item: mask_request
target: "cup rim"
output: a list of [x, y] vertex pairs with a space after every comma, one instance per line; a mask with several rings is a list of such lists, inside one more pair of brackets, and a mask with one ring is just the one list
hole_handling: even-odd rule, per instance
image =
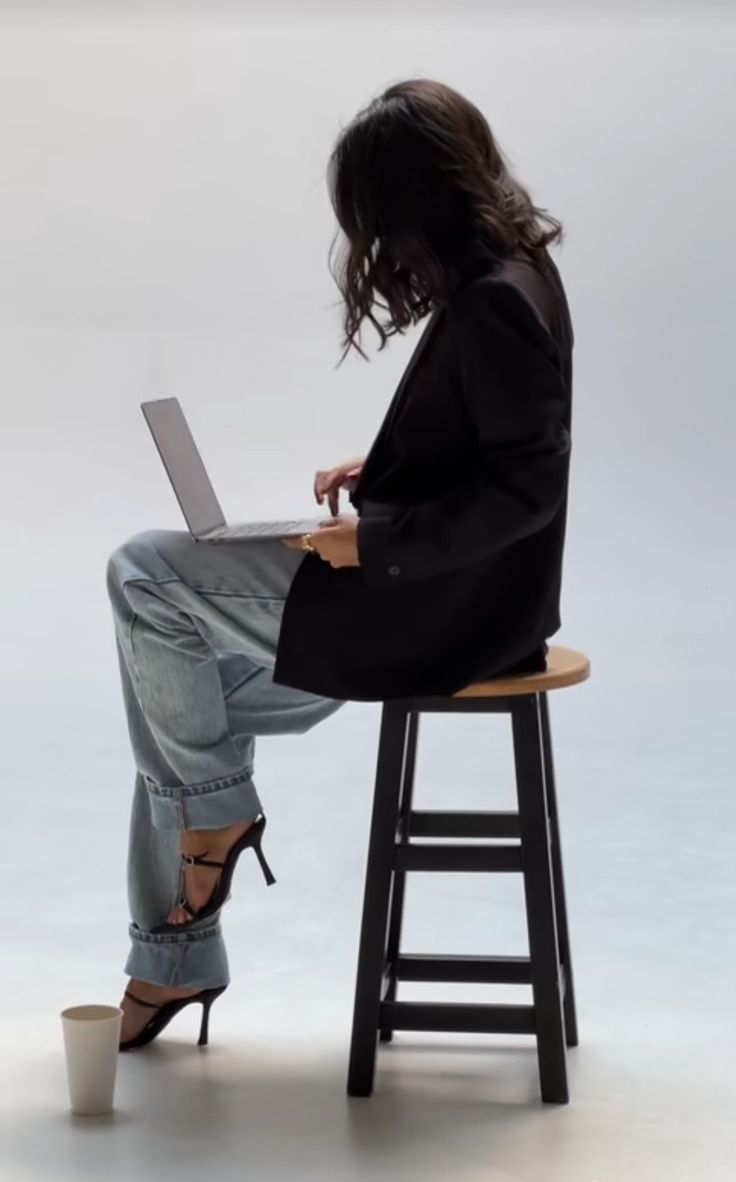
[[61, 1011], [60, 1016], [63, 1020], [89, 1022], [111, 1021], [123, 1016], [123, 1012], [120, 1007], [103, 1004], [90, 1003], [68, 1007]]

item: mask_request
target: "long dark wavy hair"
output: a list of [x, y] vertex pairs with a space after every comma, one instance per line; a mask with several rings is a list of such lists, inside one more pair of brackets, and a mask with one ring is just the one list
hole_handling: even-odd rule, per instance
[[[378, 332], [381, 350], [389, 336], [400, 333], [423, 318], [461, 280], [465, 263], [482, 251], [492, 262], [520, 249], [542, 261], [547, 246], [562, 239], [562, 225], [545, 210], [534, 205], [529, 194], [513, 176], [484, 116], [474, 104], [448, 85], [424, 78], [393, 84], [369, 104], [341, 131], [328, 163], [328, 187], [339, 228], [330, 248], [329, 267], [344, 300], [344, 349], [340, 364], [353, 346], [365, 358], [360, 342], [361, 324], [366, 318]], [[383, 308], [389, 315], [380, 322], [373, 308]]]

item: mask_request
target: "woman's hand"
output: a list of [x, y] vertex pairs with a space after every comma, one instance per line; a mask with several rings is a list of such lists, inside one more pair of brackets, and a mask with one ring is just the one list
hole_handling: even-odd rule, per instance
[[[334, 568], [359, 567], [358, 542], [358, 516], [344, 514], [324, 522], [318, 530], [308, 535], [310, 542], [321, 559], [329, 563]], [[302, 537], [282, 539], [283, 543], [291, 548], [302, 549]]]
[[352, 491], [352, 487], [360, 474], [364, 463], [363, 458], [359, 457], [348, 461], [330, 470], [318, 471], [315, 476], [314, 487], [314, 493], [317, 504], [322, 505], [326, 496], [332, 516], [338, 515], [340, 489], [344, 487]]

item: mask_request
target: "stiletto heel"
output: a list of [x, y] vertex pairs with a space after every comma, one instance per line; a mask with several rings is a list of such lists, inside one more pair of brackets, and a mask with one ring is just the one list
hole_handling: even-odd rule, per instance
[[202, 1014], [200, 1030], [198, 1042], [198, 1046], [204, 1046], [208, 1044], [209, 1026], [209, 1017], [210, 1009], [214, 999], [202, 1000]]
[[185, 923], [178, 924], [166, 922], [151, 929], [154, 934], [185, 931], [192, 923], [209, 917], [219, 910], [230, 897], [232, 879], [237, 861], [242, 851], [252, 846], [257, 857], [267, 885], [273, 885], [276, 880], [264, 856], [261, 845], [262, 837], [266, 824], [266, 818], [262, 813], [232, 846], [223, 862], [207, 859], [206, 852], [201, 855], [181, 854], [183, 864], [190, 866], [198, 865], [221, 868], [222, 872], [208, 901], [200, 910], [195, 912], [185, 897], [180, 898], [177, 903], [192, 916], [191, 920]]
[[119, 1051], [128, 1051], [148, 1044], [153, 1041], [179, 1011], [194, 1002], [201, 1002], [203, 1009], [198, 1045], [207, 1045], [209, 1032], [209, 1014], [212, 1004], [225, 991], [227, 985], [202, 990], [198, 993], [187, 997], [175, 998], [163, 1004], [150, 1003], [139, 998], [127, 989], [124, 994], [138, 1004], [156, 1011], [149, 1021], [135, 1037], [120, 1042]]
[[254, 845], [254, 850], [262, 870], [267, 885], [273, 885], [276, 880], [268, 864], [262, 851], [260, 836], [258, 840]]

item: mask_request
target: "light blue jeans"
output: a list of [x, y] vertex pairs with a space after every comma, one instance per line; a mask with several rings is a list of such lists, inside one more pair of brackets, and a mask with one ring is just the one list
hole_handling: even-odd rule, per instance
[[107, 584], [112, 606], [127, 723], [136, 767], [127, 868], [131, 947], [124, 971], [132, 977], [163, 985], [211, 987], [229, 983], [228, 962], [220, 924], [220, 912], [179, 932], [154, 934], [150, 929], [164, 922], [179, 896], [181, 881], [180, 834], [183, 829], [220, 828], [256, 818], [263, 810], [253, 779], [255, 736], [303, 733], [339, 709], [343, 702], [274, 684], [272, 676], [284, 602], [304, 554], [277, 541], [196, 543], [187, 532], [154, 530], [138, 534], [115, 550], [107, 565]]

